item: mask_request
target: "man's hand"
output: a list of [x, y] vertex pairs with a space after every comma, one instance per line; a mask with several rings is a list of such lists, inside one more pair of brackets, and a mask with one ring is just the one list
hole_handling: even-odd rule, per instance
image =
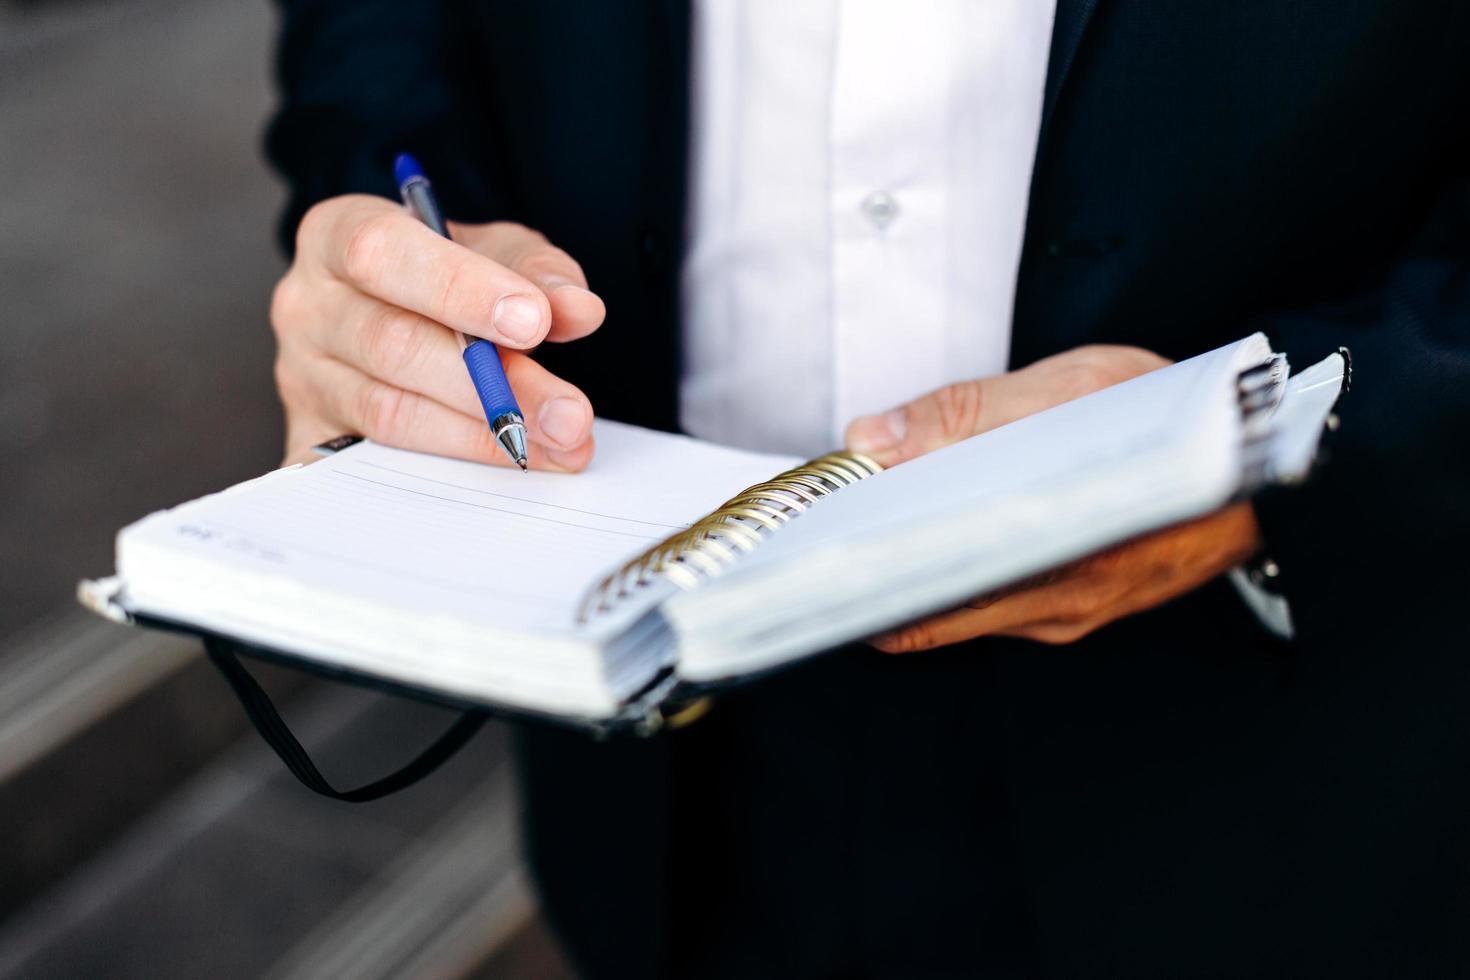
[[[1018, 586], [973, 601], [961, 609], [916, 623], [871, 641], [879, 649], [893, 653], [915, 652], [985, 635], [1021, 637], [1048, 643], [1069, 643], [1118, 618], [1149, 609], [1197, 587], [1256, 554], [1262, 545], [1252, 505], [1245, 503], [1204, 518], [1145, 536]], [[883, 415], [856, 419], [847, 430], [847, 445], [889, 466], [1166, 365], [1167, 360], [1139, 348], [1091, 345], [1056, 355], [1006, 375], [951, 385]]]
[[356, 194], [327, 200], [309, 211], [298, 229], [296, 261], [275, 289], [270, 315], [278, 340], [276, 378], [287, 416], [287, 458], [338, 433], [357, 433], [389, 445], [503, 465], [507, 462], [495, 445], [452, 330], [495, 342], [527, 422], [532, 467], [579, 471], [592, 458], [592, 407], [582, 391], [546, 371], [523, 352], [545, 340], [567, 342], [597, 330], [606, 313], [602, 301], [589, 291], [579, 265], [536, 232], [514, 223], [452, 226], [453, 242], [435, 234], [389, 200]]

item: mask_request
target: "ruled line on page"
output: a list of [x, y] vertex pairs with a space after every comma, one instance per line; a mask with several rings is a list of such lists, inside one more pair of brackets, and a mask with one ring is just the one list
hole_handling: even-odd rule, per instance
[[[645, 540], [658, 540], [662, 536], [620, 531], [530, 514], [512, 509], [474, 503], [372, 479], [338, 469], [333, 471], [333, 475], [346, 477], [397, 491], [472, 508], [515, 516], [573, 528], [626, 537], [638, 538]], [[608, 518], [615, 520], [627, 520], [623, 518]]]
[[443, 486], [472, 493], [490, 496], [612, 520], [622, 521], [675, 530], [688, 528], [690, 524], [671, 524], [609, 514], [502, 493], [431, 478], [366, 460], [353, 460], [353, 464], [389, 472], [415, 480]]

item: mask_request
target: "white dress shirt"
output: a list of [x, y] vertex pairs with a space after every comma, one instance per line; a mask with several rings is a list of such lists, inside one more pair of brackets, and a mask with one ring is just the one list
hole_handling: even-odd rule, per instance
[[[1007, 366], [1014, 295], [1055, 12], [1053, 0], [695, 0], [690, 227], [682, 280], [685, 360], [680, 393], [681, 424], [695, 436], [741, 447], [811, 456], [839, 446], [849, 421], [902, 404], [947, 383], [1001, 373]], [[1289, 606], [1236, 569], [1230, 579], [1267, 628], [1286, 638], [1293, 634]]]
[[839, 446], [846, 425], [855, 417], [893, 407], [949, 382], [1001, 373], [1008, 362], [1013, 297], [1048, 60], [1055, 0], [695, 0], [689, 245], [683, 270], [685, 361], [681, 389], [681, 424], [695, 436], [744, 447], [811, 455]]

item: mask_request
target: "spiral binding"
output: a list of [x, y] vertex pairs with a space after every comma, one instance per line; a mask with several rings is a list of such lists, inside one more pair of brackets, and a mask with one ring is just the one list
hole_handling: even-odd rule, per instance
[[667, 538], [631, 560], [590, 590], [579, 607], [578, 622], [585, 622], [592, 613], [610, 610], [612, 601], [624, 599], [633, 591], [661, 577], [686, 590], [722, 572], [743, 553], [753, 550], [763, 538], [802, 513], [822, 497], [882, 471], [883, 467], [867, 456], [852, 452], [835, 452], [817, 458], [744, 490], [686, 529]]
[[1241, 413], [1243, 434], [1242, 453], [1242, 476], [1238, 496], [1243, 498], [1272, 481], [1271, 466], [1272, 418], [1284, 395], [1289, 368], [1285, 354], [1273, 353], [1266, 362], [1239, 373], [1237, 380], [1237, 397]]

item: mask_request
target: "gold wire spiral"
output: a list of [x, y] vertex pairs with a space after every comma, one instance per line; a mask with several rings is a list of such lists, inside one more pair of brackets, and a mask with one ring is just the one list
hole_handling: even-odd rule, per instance
[[585, 622], [593, 612], [608, 611], [612, 601], [626, 597], [634, 589], [645, 586], [660, 576], [687, 590], [724, 570], [742, 553], [753, 550], [764, 537], [809, 508], [822, 497], [882, 471], [882, 466], [867, 456], [851, 452], [835, 452], [817, 458], [766, 481], [746, 489], [685, 530], [676, 533], [632, 559], [589, 591], [579, 607], [578, 622]]

